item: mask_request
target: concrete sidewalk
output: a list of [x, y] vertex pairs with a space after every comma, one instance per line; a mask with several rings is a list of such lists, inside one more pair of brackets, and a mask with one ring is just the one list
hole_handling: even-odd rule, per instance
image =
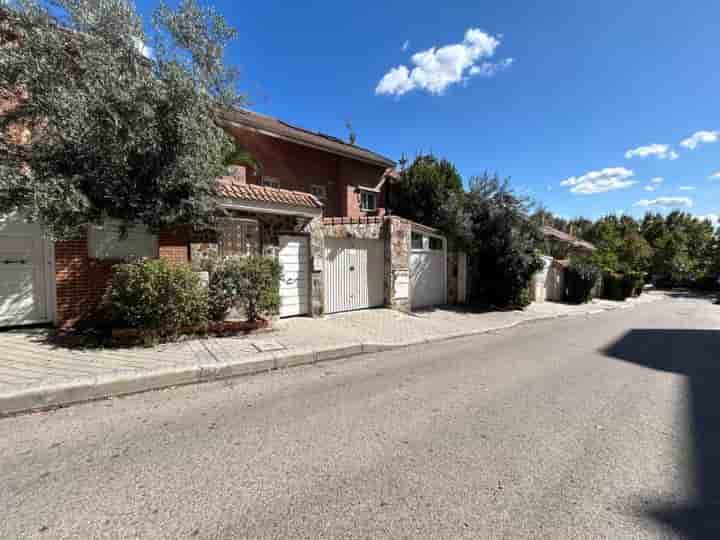
[[369, 310], [328, 316], [321, 319], [297, 318], [280, 321], [273, 332], [251, 336], [196, 339], [149, 348], [70, 349], [56, 346], [47, 340], [48, 330], [20, 330], [0, 332], [0, 416], [101, 398], [249, 374], [298, 365], [490, 332], [532, 321], [571, 316], [585, 316], [609, 310], [630, 308], [638, 304], [659, 300], [665, 297], [662, 293], [652, 293], [623, 303], [599, 300], [580, 306], [552, 303], [534, 304], [524, 311], [488, 312], [481, 313], [456, 309], [436, 309], [410, 314], [384, 309]]

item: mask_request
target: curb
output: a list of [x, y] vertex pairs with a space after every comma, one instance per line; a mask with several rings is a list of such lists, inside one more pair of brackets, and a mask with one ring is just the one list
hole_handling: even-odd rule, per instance
[[[242, 361], [219, 364], [207, 364], [157, 370], [148, 373], [114, 376], [101, 376], [81, 382], [73, 382], [32, 388], [8, 394], [0, 394], [0, 418], [33, 412], [44, 411], [90, 401], [129, 395], [172, 387], [208, 382], [262, 373], [275, 370], [381, 352], [395, 350], [492, 333], [534, 323], [571, 317], [576, 314], [563, 313], [516, 321], [496, 327], [435, 336], [423, 339], [389, 343], [354, 343], [320, 349], [301, 349], [286, 353], [271, 352], [258, 354], [250, 361]], [[610, 311], [636, 307], [632, 305], [602, 308], [578, 314], [584, 316]]]

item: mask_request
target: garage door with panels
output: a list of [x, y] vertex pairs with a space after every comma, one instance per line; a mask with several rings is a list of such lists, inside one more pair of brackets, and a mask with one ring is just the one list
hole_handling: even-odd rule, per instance
[[367, 239], [325, 238], [325, 270], [324, 275], [325, 313], [333, 313], [384, 306], [384, 270], [385, 264], [384, 241], [379, 239]]
[[28, 324], [51, 322], [53, 318], [52, 245], [43, 237], [40, 225], [27, 223], [17, 215], [0, 216], [0, 327]]
[[280, 296], [281, 300], [280, 317], [287, 317], [303, 315], [309, 313], [310, 253], [308, 238], [301, 236], [279, 236], [279, 251], [278, 255], [283, 273], [280, 284]]
[[410, 277], [412, 308], [415, 309], [440, 305], [447, 303], [447, 293], [446, 240], [441, 236], [413, 230], [411, 243], [412, 247], [410, 258]]

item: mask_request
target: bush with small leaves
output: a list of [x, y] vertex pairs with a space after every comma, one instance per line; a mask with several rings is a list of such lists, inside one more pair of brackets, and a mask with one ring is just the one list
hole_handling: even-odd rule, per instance
[[582, 261], [573, 261], [570, 266], [566, 271], [566, 299], [570, 302], [579, 304], [589, 302], [591, 298], [593, 289], [600, 278], [601, 274], [599, 268], [590, 262]]
[[157, 260], [142, 260], [116, 265], [113, 269], [111, 296], [113, 313], [117, 319], [128, 326], [154, 332], [163, 335], [177, 334], [181, 328], [201, 325], [207, 323], [207, 289], [202, 282], [199, 275], [193, 271], [189, 265], [173, 263], [163, 259]]
[[248, 321], [253, 322], [260, 318], [275, 315], [279, 312], [280, 302], [279, 285], [282, 273], [281, 266], [277, 258], [260, 255], [254, 255], [243, 257], [230, 257], [222, 261], [215, 269], [210, 277], [209, 288], [209, 309], [211, 320], [221, 321], [226, 318], [232, 308], [243, 311]]

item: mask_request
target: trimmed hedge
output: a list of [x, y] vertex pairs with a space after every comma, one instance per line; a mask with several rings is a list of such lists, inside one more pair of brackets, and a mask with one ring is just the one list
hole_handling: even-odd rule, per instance
[[591, 301], [592, 290], [597, 282], [601, 277], [601, 273], [598, 267], [590, 263], [584, 262], [573, 262], [565, 272], [566, 288], [566, 300], [570, 302], [579, 304]]
[[604, 297], [612, 300], [623, 301], [633, 296], [641, 294], [644, 286], [644, 280], [641, 272], [615, 273], [607, 273], [603, 276], [604, 292]]
[[156, 260], [142, 260], [113, 266], [111, 296], [113, 315], [119, 321], [129, 326], [168, 335], [177, 333], [182, 327], [206, 324], [208, 311], [207, 290], [198, 274], [187, 264], [176, 264], [163, 259]]

